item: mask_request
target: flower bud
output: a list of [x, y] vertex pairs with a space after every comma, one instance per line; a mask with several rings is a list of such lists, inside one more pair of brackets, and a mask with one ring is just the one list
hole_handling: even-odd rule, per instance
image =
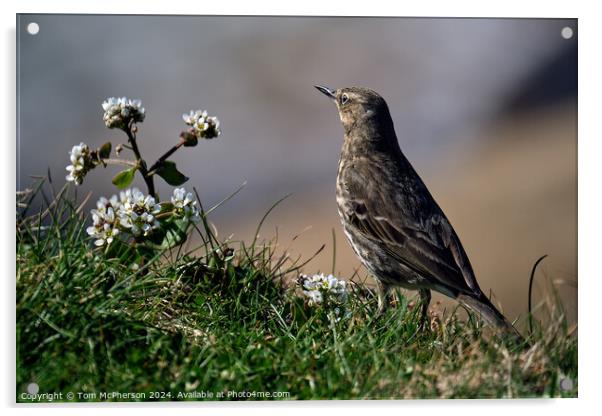
[[192, 111], [188, 114], [183, 114], [183, 120], [187, 125], [191, 126], [191, 132], [198, 138], [212, 139], [218, 137], [221, 133], [219, 120], [214, 116], [208, 116], [206, 111], [199, 110], [197, 111]]
[[198, 139], [196, 135], [193, 132], [189, 131], [182, 131], [180, 135], [180, 142], [186, 147], [193, 147], [197, 145], [198, 143]]
[[66, 170], [70, 173], [66, 176], [66, 180], [73, 182], [77, 185], [81, 185], [87, 173], [96, 166], [95, 165], [93, 154], [85, 143], [80, 143], [79, 145], [73, 146], [72, 150], [69, 152], [71, 164], [66, 167]]
[[125, 97], [120, 98], [110, 97], [101, 104], [104, 111], [103, 120], [108, 128], [115, 128], [124, 129], [128, 127], [130, 122], [138, 123], [143, 121], [145, 117], [145, 110], [141, 105], [141, 100], [132, 100]]

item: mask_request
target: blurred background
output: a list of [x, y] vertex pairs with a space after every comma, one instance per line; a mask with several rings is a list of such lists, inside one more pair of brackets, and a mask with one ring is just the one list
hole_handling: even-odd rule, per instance
[[[139, 144], [147, 160], [153, 161], [173, 144], [185, 126], [180, 115], [193, 109], [205, 109], [222, 121], [222, 136], [176, 153], [173, 159], [190, 180], [185, 187], [198, 189], [206, 207], [217, 203], [246, 181], [246, 187], [210, 217], [222, 236], [250, 241], [261, 217], [277, 199], [292, 193], [270, 216], [260, 235], [267, 240], [278, 234], [280, 249], [308, 259], [324, 243], [327, 248], [303, 269], [308, 273], [332, 271], [333, 229], [336, 237], [336, 275], [363, 281], [367, 276], [341, 233], [334, 197], [336, 171], [343, 133], [334, 105], [312, 87], [319, 83], [333, 88], [356, 85], [375, 89], [388, 101], [402, 149], [414, 165], [456, 229], [471, 260], [482, 289], [493, 296], [511, 318], [526, 314], [529, 273], [537, 257], [548, 253], [536, 276], [535, 302], [545, 293], [545, 280], [555, 281], [571, 320], [576, 320], [577, 268], [577, 19], [332, 18], [292, 17], [18, 15], [18, 99], [17, 190], [32, 186], [30, 175], [44, 175], [49, 170], [56, 184], [63, 185], [69, 149], [82, 141], [95, 148], [109, 139], [115, 145], [126, 140], [123, 133], [103, 127], [101, 102], [110, 95], [141, 99], [148, 115], [139, 128]], [[81, 195], [93, 190], [93, 200], [116, 191], [109, 181], [118, 167], [91, 172], [82, 186]], [[39, 34], [29, 35], [26, 28], [31, 21], [39, 24]], [[172, 188], [158, 179], [160, 194], [168, 196]], [[144, 190], [144, 183], [138, 178], [135, 184]]]

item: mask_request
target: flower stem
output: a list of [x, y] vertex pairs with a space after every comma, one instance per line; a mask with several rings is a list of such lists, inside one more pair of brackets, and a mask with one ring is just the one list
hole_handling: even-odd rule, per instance
[[127, 160], [119, 159], [105, 158], [100, 160], [105, 164], [116, 165], [120, 165], [134, 167], [138, 165], [135, 162]]
[[172, 211], [167, 211], [169, 212], [165, 212], [155, 215], [156, 220], [157, 219], [168, 218], [170, 216], [174, 215], [174, 212]]
[[136, 137], [132, 130], [133, 123], [130, 123], [128, 127], [124, 129], [128, 137], [128, 140], [136, 157], [139, 166], [139, 170], [142, 175], [145, 182], [147, 186], [149, 195], [150, 195], [157, 200], [157, 196], [155, 192], [154, 181], [151, 175], [148, 174], [148, 170], [146, 166], [145, 162], [142, 158], [136, 141]]
[[184, 143], [181, 140], [179, 143], [173, 146], [151, 166], [148, 170], [149, 174], [151, 175], [155, 173], [154, 171], [168, 158], [180, 148]]

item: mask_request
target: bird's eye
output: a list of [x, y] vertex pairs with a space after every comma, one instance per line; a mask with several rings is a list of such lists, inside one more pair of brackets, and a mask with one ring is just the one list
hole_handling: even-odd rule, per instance
[[349, 100], [349, 96], [345, 93], [343, 93], [340, 98], [340, 104], [342, 105], [346, 104]]

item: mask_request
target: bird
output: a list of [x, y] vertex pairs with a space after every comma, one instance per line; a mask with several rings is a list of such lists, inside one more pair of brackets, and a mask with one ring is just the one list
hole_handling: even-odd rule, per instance
[[455, 230], [419, 175], [401, 150], [387, 103], [380, 95], [371, 89], [360, 87], [348, 87], [336, 89], [315, 85], [319, 91], [335, 102], [344, 132], [344, 139], [338, 165], [336, 184], [336, 202], [344, 234], [361, 262], [376, 280], [378, 291], [378, 310], [380, 316], [387, 304], [387, 296], [392, 288], [398, 287], [418, 291], [421, 299], [421, 321], [423, 327], [428, 319], [428, 310], [433, 290], [456, 300], [465, 307], [482, 316], [487, 323], [499, 329], [503, 335], [521, 341], [522, 337], [512, 324], [492, 303], [479, 286], [469, 259]]

